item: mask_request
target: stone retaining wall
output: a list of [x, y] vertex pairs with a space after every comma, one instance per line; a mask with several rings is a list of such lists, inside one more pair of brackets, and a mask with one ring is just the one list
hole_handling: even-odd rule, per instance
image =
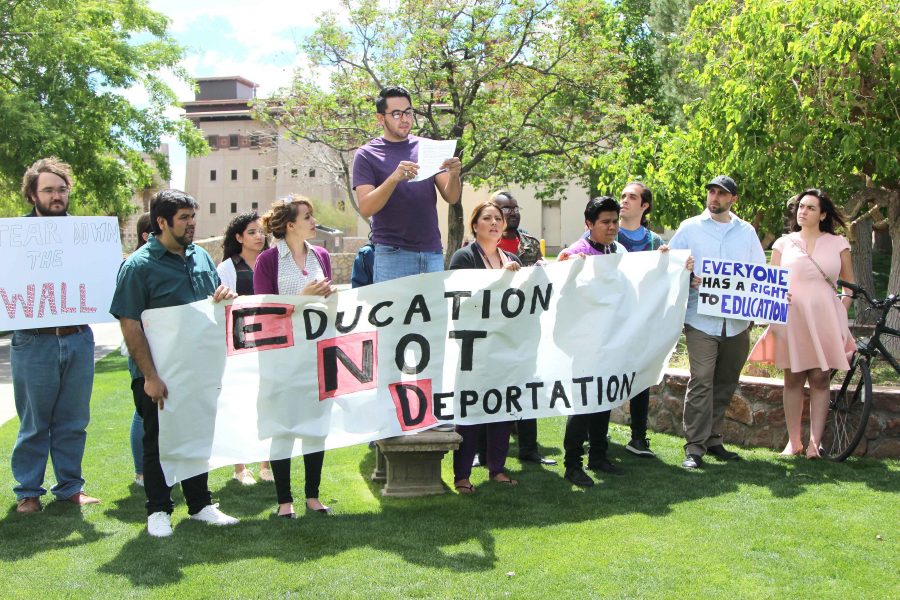
[[[757, 377], [743, 377], [726, 414], [725, 439], [729, 443], [747, 446], [761, 446], [780, 451], [787, 443], [782, 397], [782, 380]], [[855, 453], [871, 457], [900, 457], [900, 388], [874, 388], [873, 407], [866, 432]], [[667, 372], [661, 384], [651, 389], [648, 425], [651, 430], [683, 436], [682, 420], [684, 399], [689, 373], [684, 370], [672, 370]], [[614, 422], [625, 424], [631, 423], [628, 403], [622, 407], [613, 411], [611, 417]], [[808, 439], [808, 390], [804, 413], [804, 440]]]
[[355, 253], [337, 253], [331, 254], [332, 280], [334, 284], [349, 284], [351, 280], [352, 270], [353, 263], [357, 254]]

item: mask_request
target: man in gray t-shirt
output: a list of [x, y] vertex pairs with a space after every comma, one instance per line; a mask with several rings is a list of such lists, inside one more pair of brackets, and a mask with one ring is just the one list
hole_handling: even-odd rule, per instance
[[461, 161], [455, 157], [444, 161], [442, 168], [446, 170], [426, 180], [413, 182], [419, 168], [417, 163], [419, 138], [409, 134], [413, 123], [413, 111], [409, 92], [401, 86], [383, 88], [376, 99], [377, 118], [383, 129], [383, 135], [358, 149], [353, 162], [353, 184], [363, 216], [372, 218], [372, 239], [375, 245], [374, 282], [386, 281], [404, 276], [443, 270], [443, 258], [436, 206], [436, 189], [449, 205], [458, 202], [461, 196]]

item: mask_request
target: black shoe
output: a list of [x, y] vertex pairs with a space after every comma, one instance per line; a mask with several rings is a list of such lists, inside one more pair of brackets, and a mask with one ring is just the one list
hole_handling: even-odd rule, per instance
[[649, 439], [640, 439], [632, 438], [625, 448], [627, 451], [638, 456], [650, 458], [654, 458], [656, 455], [650, 448], [650, 444]]
[[518, 456], [520, 461], [529, 462], [535, 463], [543, 465], [556, 465], [557, 461], [542, 456], [537, 452], [533, 452]]
[[486, 465], [486, 462], [483, 456], [476, 454], [473, 460], [472, 467], [474, 468], [481, 467]]
[[613, 463], [605, 456], [588, 462], [588, 469], [595, 471], [598, 471], [614, 475], [624, 475], [624, 471]]
[[686, 469], [697, 469], [702, 467], [703, 463], [702, 459], [699, 455], [693, 454], [687, 454], [684, 460], [682, 463], [682, 467]]
[[564, 477], [571, 483], [580, 487], [591, 487], [595, 485], [595, 482], [585, 472], [582, 468], [578, 467], [566, 469]]
[[741, 456], [735, 452], [729, 451], [722, 445], [707, 447], [707, 453], [721, 460], [732, 461], [741, 460]]

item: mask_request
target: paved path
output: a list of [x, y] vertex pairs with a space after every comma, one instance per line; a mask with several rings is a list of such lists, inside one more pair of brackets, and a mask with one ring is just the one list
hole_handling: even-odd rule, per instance
[[[12, 334], [0, 337], [0, 424], [6, 423], [7, 421], [16, 417], [10, 362], [10, 346]], [[122, 338], [118, 322], [91, 325], [95, 339], [95, 361], [99, 360], [111, 352], [117, 350], [121, 344]]]

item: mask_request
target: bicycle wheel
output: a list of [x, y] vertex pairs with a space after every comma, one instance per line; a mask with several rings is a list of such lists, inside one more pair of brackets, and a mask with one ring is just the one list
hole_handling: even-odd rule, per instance
[[872, 387], [868, 357], [856, 355], [838, 391], [831, 402], [824, 440], [828, 456], [836, 461], [843, 461], [853, 453], [865, 433], [872, 402]]

